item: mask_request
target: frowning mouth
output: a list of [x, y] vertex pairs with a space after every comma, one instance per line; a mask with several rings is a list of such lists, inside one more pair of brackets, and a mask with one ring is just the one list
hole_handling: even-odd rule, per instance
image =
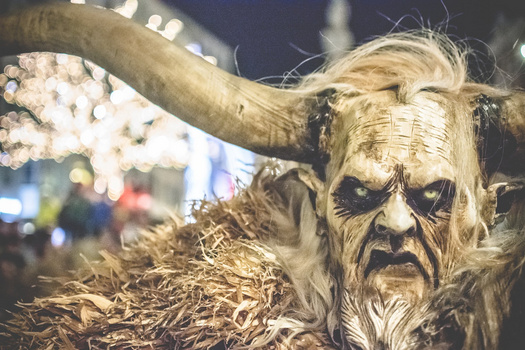
[[380, 250], [372, 250], [369, 262], [364, 272], [364, 277], [367, 278], [369, 274], [373, 271], [380, 270], [387, 267], [391, 266], [402, 265], [408, 265], [410, 264], [417, 268], [425, 280], [429, 281], [429, 276], [427, 272], [415, 254], [408, 252], [400, 252], [396, 253], [388, 252]]

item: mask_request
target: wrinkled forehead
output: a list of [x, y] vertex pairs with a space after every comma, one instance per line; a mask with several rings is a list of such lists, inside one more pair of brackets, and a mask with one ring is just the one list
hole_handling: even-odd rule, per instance
[[387, 177], [395, 166], [401, 164], [413, 172], [424, 176], [423, 172], [432, 171], [436, 177], [453, 178], [451, 135], [451, 119], [447, 114], [447, 100], [437, 94], [426, 92], [420, 92], [406, 103], [398, 103], [394, 91], [384, 91], [360, 97], [346, 106], [340, 106], [335, 139], [344, 139], [344, 143], [334, 147], [334, 152], [339, 153], [340, 167], [344, 171], [350, 168], [358, 177], [360, 168], [365, 173], [360, 176], [371, 176], [370, 171], [375, 176], [379, 176], [384, 172]]

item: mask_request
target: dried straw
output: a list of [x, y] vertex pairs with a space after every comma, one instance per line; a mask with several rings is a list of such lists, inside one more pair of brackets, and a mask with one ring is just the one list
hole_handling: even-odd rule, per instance
[[[262, 242], [272, 229], [271, 211], [279, 208], [279, 197], [266, 186], [272, 180], [259, 178], [253, 186], [228, 202], [204, 203], [195, 211], [196, 223], [181, 227], [174, 220], [147, 233], [134, 245], [127, 248], [118, 256], [102, 251], [103, 260], [90, 263], [75, 280], [64, 283], [52, 296], [35, 299], [32, 303], [21, 305], [22, 309], [6, 324], [0, 326], [0, 349], [219, 349], [249, 346], [268, 335], [270, 325], [298, 305], [293, 288], [273, 255]], [[264, 349], [332, 349], [328, 335], [321, 330], [294, 334], [293, 330], [282, 330], [265, 345]]]

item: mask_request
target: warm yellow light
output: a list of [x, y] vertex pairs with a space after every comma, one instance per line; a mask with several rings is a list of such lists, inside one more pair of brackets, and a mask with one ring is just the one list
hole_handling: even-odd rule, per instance
[[102, 178], [97, 178], [94, 183], [94, 189], [97, 193], [102, 194], [106, 191], [107, 187], [107, 183], [106, 179]]
[[61, 95], [65, 95], [69, 91], [69, 87], [68, 83], [64, 82], [62, 82], [58, 84], [57, 88], [57, 92]]
[[53, 91], [57, 88], [57, 84], [58, 84], [57, 80], [55, 77], [51, 77], [45, 80], [45, 87], [47, 91]]
[[67, 64], [69, 60], [69, 56], [65, 54], [57, 54], [55, 58], [58, 64]]
[[80, 139], [83, 145], [86, 146], [90, 146], [94, 140], [95, 138], [91, 129], [87, 129], [82, 132], [81, 135]]
[[116, 90], [111, 93], [110, 98], [111, 102], [116, 105], [121, 103], [124, 99], [124, 95], [122, 91], [118, 90]]
[[165, 29], [160, 33], [169, 40], [173, 40], [177, 35], [177, 34], [181, 32], [184, 26], [182, 22], [180, 20], [176, 19], [172, 19], [165, 25]]
[[95, 118], [99, 119], [103, 119], [106, 115], [106, 113], [107, 111], [105, 106], [103, 105], [99, 105], [94, 108], [93, 113], [95, 117]]
[[156, 27], [159, 27], [161, 25], [162, 21], [162, 17], [159, 15], [153, 15], [149, 18], [148, 23]]
[[0, 74], [0, 86], [2, 86], [6, 84], [9, 79], [5, 74]]
[[125, 17], [130, 18], [134, 15], [138, 7], [138, 1], [136, 0], [127, 0], [124, 5], [115, 9], [115, 11]]
[[77, 98], [75, 102], [78, 108], [83, 109], [87, 107], [89, 101], [86, 96], [82, 95], [78, 97]]
[[[189, 150], [185, 139], [186, 125], [180, 121], [146, 100], [132, 88], [93, 63], [74, 56], [46, 53], [30, 53], [19, 56], [19, 66], [8, 65], [0, 75], [0, 86], [7, 102], [22, 106], [31, 112], [10, 112], [0, 117], [0, 139], [4, 152], [0, 156], [0, 165], [18, 168], [30, 159], [35, 160], [50, 158], [60, 161], [72, 153], [83, 154], [90, 159], [96, 177], [94, 182], [91, 176], [77, 170], [71, 174], [72, 181], [91, 183], [98, 193], [108, 192], [110, 198], [117, 200], [122, 193], [124, 172], [132, 168], [148, 171], [157, 166], [181, 168], [187, 164]], [[176, 20], [167, 23], [165, 31], [179, 31], [183, 25]], [[125, 6], [136, 6], [136, 1], [128, 0]], [[151, 21], [160, 25], [163, 19], [155, 17]]]
[[74, 183], [80, 183], [86, 185], [90, 184], [92, 179], [92, 177], [90, 173], [85, 169], [81, 168], [75, 168], [73, 169], [72, 169], [69, 175], [69, 179]]
[[96, 67], [93, 71], [93, 75], [94, 79], [99, 80], [103, 79], [105, 76], [105, 70], [100, 67]]
[[210, 63], [214, 65], [217, 65], [218, 62], [216, 57], [212, 56], [204, 56], [203, 58]]

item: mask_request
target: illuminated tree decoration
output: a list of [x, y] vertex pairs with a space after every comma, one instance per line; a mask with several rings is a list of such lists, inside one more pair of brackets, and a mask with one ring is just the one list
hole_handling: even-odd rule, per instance
[[[189, 155], [186, 124], [152, 104], [123, 82], [91, 62], [75, 56], [47, 53], [31, 53], [20, 55], [18, 65], [7, 65], [0, 77], [0, 91], [7, 103], [19, 106], [13, 110], [0, 117], [0, 142], [2, 149], [0, 165], [17, 169], [29, 160], [52, 159], [59, 161], [71, 154], [82, 154], [89, 158], [95, 172], [94, 189], [101, 194], [107, 190], [109, 198], [117, 200], [123, 192], [123, 174], [131, 168], [148, 171], [157, 166], [164, 167], [184, 168], [187, 164]], [[183, 23], [174, 19], [167, 23], [164, 30], [158, 30], [158, 23], [148, 24], [151, 29], [172, 40], [181, 28]], [[131, 17], [136, 9], [137, 0], [129, 0], [116, 11], [127, 17]]]

